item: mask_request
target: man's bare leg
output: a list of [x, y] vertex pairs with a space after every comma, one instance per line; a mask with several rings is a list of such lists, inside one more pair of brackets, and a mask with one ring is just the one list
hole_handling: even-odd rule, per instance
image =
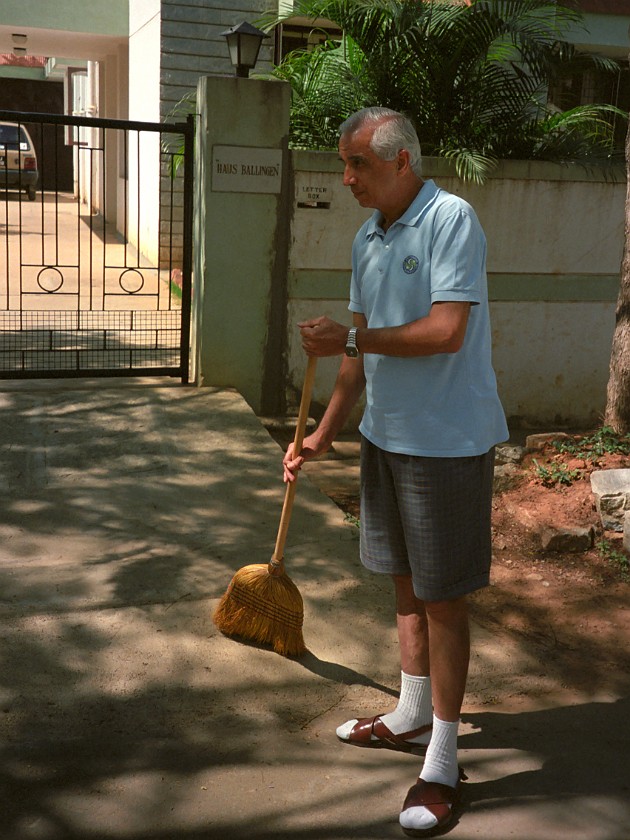
[[428, 623], [430, 669], [433, 685], [433, 702], [435, 715], [441, 720], [453, 722], [459, 720], [466, 686], [470, 654], [470, 638], [467, 601], [464, 597], [449, 601], [433, 602], [424, 602]]
[[404, 673], [416, 676], [430, 676], [430, 654], [428, 621], [424, 603], [417, 598], [413, 590], [412, 579], [410, 575], [393, 577], [395, 588], [398, 636], [399, 640], [401, 668]]
[[[426, 747], [430, 740], [433, 717], [433, 709], [429, 671], [429, 642], [427, 617], [423, 603], [416, 598], [411, 582], [411, 576], [394, 576], [401, 668], [401, 690], [397, 707], [391, 712], [380, 715], [380, 720], [393, 734], [404, 736], [406, 742]], [[338, 727], [337, 734], [340, 739], [352, 741], [356, 719], [352, 719]]]

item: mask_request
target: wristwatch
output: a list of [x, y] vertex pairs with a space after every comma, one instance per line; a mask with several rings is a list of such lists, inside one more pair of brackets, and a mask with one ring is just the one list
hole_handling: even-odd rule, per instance
[[350, 357], [354, 358], [359, 355], [359, 351], [357, 345], [357, 327], [352, 327], [349, 331], [346, 343], [345, 350], [345, 354]]

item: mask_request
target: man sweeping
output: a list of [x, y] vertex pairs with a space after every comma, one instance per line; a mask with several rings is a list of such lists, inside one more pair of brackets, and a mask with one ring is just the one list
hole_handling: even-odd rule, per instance
[[374, 107], [357, 112], [340, 126], [339, 155], [344, 164], [344, 180], [361, 206], [376, 210], [354, 238], [349, 310], [354, 314], [352, 329], [323, 316], [299, 324], [304, 348], [309, 356], [343, 356], [330, 403], [316, 431], [305, 439], [299, 454], [291, 444], [283, 460], [285, 481], [293, 481], [303, 462], [328, 450], [365, 389], [366, 403], [361, 425], [361, 560], [368, 569], [393, 576], [402, 677], [398, 706], [391, 712], [345, 722], [336, 732], [345, 744], [426, 753], [420, 775], [407, 794], [400, 815], [400, 825], [409, 836], [431, 836], [449, 826], [462, 774], [457, 761], [457, 734], [467, 677], [470, 647], [466, 594], [488, 585], [491, 556], [491, 503], [495, 444], [509, 437], [491, 362], [491, 341], [487, 294], [485, 237], [473, 209], [463, 200], [422, 179], [420, 144], [410, 120], [393, 110]]

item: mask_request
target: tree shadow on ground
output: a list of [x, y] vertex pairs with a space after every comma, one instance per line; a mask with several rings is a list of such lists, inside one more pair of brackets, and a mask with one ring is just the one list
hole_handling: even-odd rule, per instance
[[[279, 452], [262, 427], [229, 395], [215, 394], [212, 401], [184, 389], [153, 392], [116, 387], [46, 398], [46, 392], [0, 392], [0, 445], [2, 452], [0, 527], [4, 556], [0, 570], [0, 835], [3, 840], [268, 840], [324, 840], [398, 837], [397, 810], [409, 780], [409, 764], [392, 755], [374, 767], [361, 749], [340, 754], [324, 718], [356, 685], [369, 695], [395, 696], [387, 681], [397, 676], [398, 666], [382, 644], [393, 623], [391, 609], [378, 586], [363, 583], [354, 550], [338, 551], [344, 526], [330, 523], [330, 502], [304, 492], [293, 544], [295, 574], [308, 588], [308, 608], [313, 628], [312, 652], [297, 662], [223, 639], [210, 625], [211, 600], [221, 594], [235, 569], [272, 547], [284, 488], [269, 485], [279, 463]], [[524, 715], [472, 714], [466, 720], [480, 730], [462, 738], [462, 749], [470, 752], [467, 808], [501, 818], [515, 804], [566, 804], [578, 816], [593, 795], [607, 798], [616, 808], [598, 838], [620, 840], [618, 814], [628, 794], [601, 757], [603, 743], [612, 768], [623, 766], [628, 702], [584, 704]], [[498, 774], [484, 764], [483, 752], [509, 749], [535, 756], [540, 768]], [[343, 664], [350, 643], [360, 654], [360, 663]], [[331, 582], [344, 584], [331, 613]], [[334, 641], [325, 648], [316, 634], [327, 627]], [[261, 780], [265, 773], [279, 776], [276, 788]], [[334, 532], [325, 547], [315, 537]], [[561, 678], [562, 662], [552, 666]]]
[[[185, 689], [165, 691], [155, 689], [127, 698], [91, 697], [91, 704], [78, 704], [59, 720], [53, 711], [43, 729], [41, 708], [29, 720], [30, 736], [2, 746], [1, 757], [3, 839], [20, 840], [35, 837], [71, 840], [197, 840], [201, 838], [326, 840], [399, 836], [395, 803], [388, 817], [380, 816], [376, 801], [396, 783], [398, 799], [404, 794], [404, 786], [387, 772], [392, 755], [382, 755], [382, 772], [361, 770], [366, 751], [355, 751], [352, 787], [318, 782], [336, 763], [335, 753], [310, 755], [308, 771], [316, 792], [302, 798], [290, 794], [278, 797], [264, 786], [250, 791], [218, 782], [213, 802], [212, 780], [242, 769], [270, 765], [270, 755], [259, 745], [257, 725], [229, 711], [179, 728], [173, 710], [228, 702], [228, 697]], [[628, 822], [627, 722], [630, 704], [627, 699], [616, 703], [592, 703], [522, 714], [485, 713], [466, 715], [464, 720], [479, 730], [461, 738], [462, 757], [470, 778], [464, 786], [459, 837], [476, 837], [480, 819], [488, 819], [488, 825], [509, 825], [513, 816], [531, 827], [535, 834], [513, 836], [576, 837], [596, 836], [605, 840], [623, 840]], [[282, 764], [289, 775], [304, 773], [304, 763], [291, 752], [280, 752], [300, 735], [279, 732], [277, 764]], [[500, 751], [512, 754], [497, 766]], [[360, 818], [356, 812], [356, 802], [364, 802]], [[298, 819], [305, 809], [310, 814], [306, 821]], [[465, 832], [466, 819], [476, 831]]]

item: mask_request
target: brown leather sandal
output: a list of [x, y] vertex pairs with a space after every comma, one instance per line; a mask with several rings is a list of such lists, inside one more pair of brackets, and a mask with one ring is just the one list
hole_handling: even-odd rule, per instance
[[460, 766], [460, 777], [455, 788], [439, 783], [427, 782], [419, 778], [415, 784], [409, 789], [400, 814], [409, 808], [423, 806], [434, 815], [438, 823], [426, 829], [405, 828], [401, 823], [401, 828], [406, 835], [412, 837], [432, 837], [445, 831], [451, 824], [454, 818], [453, 806], [458, 803], [461, 793], [461, 781], [468, 779]]
[[412, 738], [418, 737], [432, 730], [432, 724], [428, 724], [408, 732], [397, 734], [392, 733], [382, 721], [379, 715], [369, 718], [359, 719], [350, 732], [347, 738], [338, 738], [344, 743], [367, 748], [382, 748], [411, 753], [422, 754], [426, 753], [427, 745], [410, 742]]

